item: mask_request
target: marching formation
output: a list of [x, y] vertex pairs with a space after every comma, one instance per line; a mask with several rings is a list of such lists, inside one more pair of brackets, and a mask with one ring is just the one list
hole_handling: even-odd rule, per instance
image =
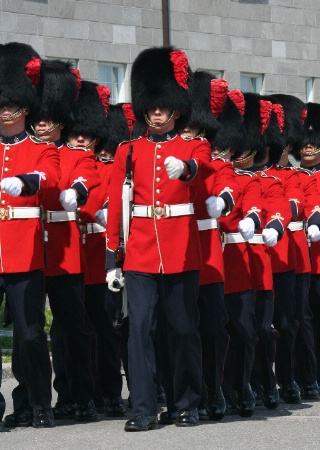
[[[12, 393], [14, 411], [3, 418], [3, 427], [32, 426], [36, 428], [53, 427], [56, 420], [97, 421], [99, 411], [110, 417], [125, 417], [127, 408], [132, 408], [132, 417], [125, 422], [125, 431], [147, 431], [157, 423], [187, 427], [197, 425], [200, 420], [221, 420], [227, 413], [250, 417], [259, 401], [268, 409], [276, 409], [281, 399], [288, 404], [319, 400], [320, 336], [320, 106], [286, 94], [262, 95], [229, 89], [227, 80], [214, 78], [209, 72], [191, 70], [185, 53], [172, 47], [155, 47], [144, 50], [136, 57], [131, 70], [131, 103], [110, 104], [110, 88], [85, 80], [68, 62], [42, 59], [30, 45], [13, 42], [0, 46], [0, 149], [1, 153], [0, 232], [0, 286], [5, 294], [7, 322], [13, 321], [12, 371], [18, 383]], [[44, 330], [46, 297], [52, 312], [51, 341], [52, 363]], [[130, 394], [127, 404], [122, 397], [122, 365]], [[51, 374], [58, 401], [52, 406]], [[0, 420], [4, 414], [6, 404], [0, 393]], [[158, 401], [166, 402], [166, 410], [157, 415]]]

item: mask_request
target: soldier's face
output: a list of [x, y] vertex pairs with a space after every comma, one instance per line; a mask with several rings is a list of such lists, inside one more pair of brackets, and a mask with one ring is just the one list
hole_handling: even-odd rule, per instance
[[40, 121], [35, 123], [34, 128], [35, 136], [42, 140], [48, 142], [48, 141], [53, 142], [57, 141], [61, 136], [61, 130], [65, 127], [61, 124], [59, 124], [54, 122], [50, 120], [42, 120]]
[[200, 129], [194, 128], [187, 126], [181, 131], [181, 133], [180, 134], [183, 139], [190, 139], [194, 138], [199, 135], [200, 131]]
[[68, 136], [68, 140], [69, 144], [75, 147], [84, 147], [89, 149], [93, 151], [96, 144], [96, 140], [92, 136], [80, 135], [71, 134]]
[[316, 165], [320, 163], [320, 151], [316, 151], [318, 150], [316, 146], [311, 144], [308, 144], [304, 147], [303, 147], [300, 153], [301, 157], [301, 162], [303, 166], [307, 167]]
[[157, 133], [165, 133], [172, 130], [175, 124], [175, 120], [180, 117], [180, 113], [175, 111], [171, 111], [170, 109], [166, 108], [151, 108], [147, 110], [147, 115], [150, 121], [154, 125], [153, 130]]

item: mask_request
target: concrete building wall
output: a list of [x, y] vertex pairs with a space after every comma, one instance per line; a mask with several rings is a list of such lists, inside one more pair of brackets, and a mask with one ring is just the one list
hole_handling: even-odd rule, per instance
[[[172, 45], [182, 49], [187, 53], [191, 67], [211, 70], [222, 71], [231, 88], [240, 88], [240, 72], [264, 75], [263, 93], [283, 92], [295, 95], [305, 101], [305, 82], [307, 78], [315, 78], [313, 101], [320, 102], [319, 82], [320, 78], [320, 35], [318, 28], [320, 21], [320, 0], [169, 0], [170, 41]], [[44, 57], [76, 59], [83, 78], [98, 82], [98, 62], [107, 62], [128, 64], [125, 76], [126, 90], [126, 101], [130, 100], [129, 79], [132, 62], [138, 53], [146, 47], [163, 45], [162, 20], [162, 0], [0, 0], [0, 20], [1, 42], [17, 41], [29, 43]]]

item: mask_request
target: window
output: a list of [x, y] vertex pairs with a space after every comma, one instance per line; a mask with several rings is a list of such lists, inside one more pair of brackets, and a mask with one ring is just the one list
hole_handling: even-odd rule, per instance
[[313, 89], [314, 79], [312, 78], [308, 78], [310, 79], [306, 79], [305, 85], [306, 89], [306, 101], [308, 102], [312, 102], [313, 100]]
[[217, 79], [219, 79], [223, 78], [224, 73], [222, 72], [224, 71], [221, 71], [211, 70], [210, 73], [212, 75]]
[[263, 76], [258, 74], [248, 74], [242, 73], [240, 79], [240, 90], [243, 92], [248, 92], [261, 93], [262, 89], [263, 81]]
[[104, 63], [99, 63], [98, 68], [99, 69], [98, 76], [98, 83], [101, 84], [106, 85], [111, 89], [111, 94], [110, 103], [114, 104], [125, 101], [124, 78], [125, 70], [125, 66], [120, 64]]

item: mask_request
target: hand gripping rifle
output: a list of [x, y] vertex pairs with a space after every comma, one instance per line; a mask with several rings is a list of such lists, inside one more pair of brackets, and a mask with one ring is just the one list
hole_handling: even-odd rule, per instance
[[[130, 141], [126, 162], [126, 175], [122, 191], [122, 218], [120, 226], [120, 241], [117, 253], [117, 266], [122, 268], [126, 249], [126, 244], [128, 239], [132, 214], [133, 190], [132, 169], [132, 153], [133, 147]], [[124, 318], [126, 318], [128, 313], [126, 288], [125, 287], [117, 294], [115, 315], [113, 323], [113, 327], [117, 329], [121, 327]]]

